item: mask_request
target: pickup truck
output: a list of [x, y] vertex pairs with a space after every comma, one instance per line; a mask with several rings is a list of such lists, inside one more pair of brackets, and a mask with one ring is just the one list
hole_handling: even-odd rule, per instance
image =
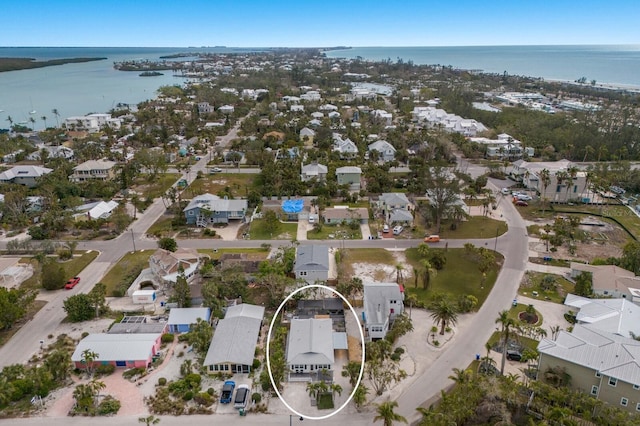
[[250, 395], [250, 389], [248, 385], [244, 384], [238, 386], [234, 402], [234, 408], [239, 409], [246, 408]]
[[77, 277], [70, 278], [66, 283], [64, 287], [66, 289], [73, 289], [80, 281], [80, 277], [76, 276]]
[[225, 382], [222, 389], [221, 395], [220, 402], [224, 404], [230, 403], [232, 401], [233, 393], [235, 386], [235, 382], [233, 381], [225, 381]]

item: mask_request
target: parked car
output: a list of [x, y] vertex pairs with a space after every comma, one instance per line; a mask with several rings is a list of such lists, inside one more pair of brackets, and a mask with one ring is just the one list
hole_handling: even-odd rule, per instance
[[246, 408], [248, 401], [250, 397], [250, 390], [249, 386], [245, 384], [238, 385], [238, 387], [234, 401], [234, 408], [239, 409]]
[[501, 191], [503, 195], [508, 195], [510, 193], [510, 189], [506, 187], [504, 189], [503, 187]]
[[393, 228], [393, 235], [398, 235], [405, 229], [402, 226], [398, 225]]
[[231, 402], [232, 401], [233, 393], [235, 386], [235, 382], [233, 381], [225, 381], [225, 382], [222, 389], [220, 401], [222, 404], [226, 404]]
[[210, 169], [210, 173], [212, 174], [214, 173], [218, 173], [222, 172], [222, 169], [218, 167], [214, 167]]
[[507, 359], [514, 361], [521, 361], [522, 359], [522, 354], [517, 351], [511, 350], [507, 350]]
[[66, 283], [64, 287], [66, 289], [73, 289], [80, 281], [80, 277], [76, 276], [74, 277], [69, 279]]
[[520, 194], [515, 197], [519, 200], [526, 201], [531, 201], [532, 199], [532, 197], [526, 194]]
[[439, 235], [430, 235], [424, 238], [424, 242], [439, 242], [440, 240], [440, 239]]
[[385, 224], [384, 223], [383, 230], [382, 232], [384, 233], [388, 233], [390, 228], [389, 229], [389, 225]]
[[521, 206], [525, 207], [529, 205], [528, 204], [526, 201], [522, 200], [517, 200], [513, 203], [517, 206]]

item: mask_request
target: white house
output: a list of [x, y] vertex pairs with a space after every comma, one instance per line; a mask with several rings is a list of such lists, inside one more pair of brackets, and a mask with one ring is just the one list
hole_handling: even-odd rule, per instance
[[365, 330], [367, 333], [366, 337], [370, 340], [376, 340], [384, 338], [391, 327], [395, 318], [404, 311], [404, 290], [399, 284], [392, 283], [364, 282], [364, 314], [363, 312]]
[[230, 105], [224, 105], [220, 107], [219, 106], [218, 111], [221, 113], [227, 115], [234, 113], [235, 109], [234, 106]]
[[[541, 198], [554, 202], [559, 202], [561, 203], [576, 200], [590, 202], [589, 188], [587, 186], [587, 176], [586, 172], [580, 171], [574, 167], [573, 163], [565, 159], [554, 162], [529, 162], [522, 160], [517, 160], [513, 164], [511, 173], [516, 180], [520, 180], [526, 188], [535, 190], [539, 193]], [[541, 177], [543, 170], [549, 171], [549, 180], [548, 185], [544, 186]], [[568, 176], [568, 174], [572, 169], [575, 173], [575, 177]]]
[[525, 147], [524, 150], [520, 141], [513, 138], [509, 135], [505, 133], [498, 135], [497, 139], [490, 139], [482, 137], [475, 137], [469, 138], [470, 141], [476, 143], [486, 146], [486, 156], [490, 158], [496, 158], [500, 159], [507, 158], [513, 159], [522, 157], [525, 152], [527, 156], [532, 157], [534, 154], [534, 147]]
[[291, 321], [287, 344], [286, 362], [290, 373], [299, 374], [310, 373], [325, 369], [332, 370], [334, 362], [332, 319], [292, 319]]
[[358, 153], [358, 148], [356, 144], [348, 138], [343, 140], [339, 137], [336, 139], [334, 139], [334, 143], [333, 150], [339, 153], [341, 159], [345, 159], [352, 158], [356, 157]]
[[395, 147], [388, 142], [384, 140], [379, 140], [367, 146], [369, 152], [374, 151], [378, 152], [378, 157], [380, 161], [386, 162], [393, 161], [395, 158], [396, 151]]

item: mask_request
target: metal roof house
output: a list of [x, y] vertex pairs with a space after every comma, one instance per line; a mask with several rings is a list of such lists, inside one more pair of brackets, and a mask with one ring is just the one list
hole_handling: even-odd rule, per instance
[[240, 304], [228, 307], [224, 319], [220, 320], [217, 325], [203, 365], [212, 373], [218, 372], [233, 373], [250, 373], [254, 358], [256, 344], [259, 338], [265, 307], [247, 304]]
[[310, 245], [306, 246], [299, 246], [297, 250], [295, 264], [293, 270], [297, 279], [301, 279], [311, 284], [317, 281], [327, 281], [329, 276], [329, 250], [327, 246], [319, 245]]
[[0, 182], [5, 183], [21, 184], [30, 188], [37, 186], [38, 179], [44, 175], [51, 173], [53, 169], [30, 165], [18, 165], [20, 166], [15, 166], [10, 169], [0, 173]]
[[362, 168], [355, 166], [345, 166], [336, 169], [336, 176], [338, 185], [349, 185], [349, 190], [356, 191], [360, 190], [361, 182]]
[[210, 318], [210, 308], [172, 308], [169, 314], [168, 323], [170, 332], [175, 333], [184, 333], [189, 331], [191, 327], [191, 324], [196, 324], [198, 319], [200, 319], [208, 322]]
[[333, 368], [334, 360], [334, 356], [332, 322], [330, 319], [292, 319], [289, 333], [287, 341], [286, 358], [287, 366], [290, 372], [290, 379], [292, 374], [299, 374], [303, 375], [315, 372], [322, 369], [330, 370]]
[[184, 212], [187, 224], [191, 225], [196, 224], [204, 227], [210, 224], [221, 223], [229, 223], [230, 220], [244, 220], [246, 212], [248, 208], [248, 201], [245, 199], [233, 199], [221, 198], [215, 195], [206, 193], [193, 198], [183, 211]]
[[537, 346], [540, 356], [538, 367], [538, 377], [543, 378], [551, 369], [562, 368], [571, 378], [569, 384], [571, 388], [589, 393], [595, 398], [631, 412], [637, 412], [640, 408], [640, 342], [633, 339], [597, 329], [592, 325], [576, 324], [572, 332], [560, 331], [555, 340], [543, 339]]
[[401, 314], [404, 310], [403, 299], [404, 301], [404, 294], [401, 287], [395, 283], [365, 282], [363, 303], [364, 309], [363, 316], [363, 320], [368, 339], [373, 340], [383, 339], [390, 328], [396, 316]]
[[94, 366], [109, 364], [119, 367], [125, 367], [129, 368], [138, 367], [145, 368], [149, 367], [152, 361], [153, 357], [157, 354], [161, 344], [161, 333], [140, 333], [108, 334], [100, 333], [98, 334], [91, 334], [82, 339], [77, 346], [71, 358], [75, 368], [82, 369], [86, 368], [86, 364], [83, 362], [82, 354], [85, 350], [89, 350], [98, 354], [94, 362]]

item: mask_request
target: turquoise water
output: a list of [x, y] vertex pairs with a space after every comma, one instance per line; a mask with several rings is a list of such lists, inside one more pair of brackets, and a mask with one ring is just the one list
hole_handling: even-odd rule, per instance
[[330, 51], [326, 52], [327, 57], [336, 58], [344, 57], [351, 58], [361, 57], [368, 60], [389, 60], [396, 62], [401, 57], [405, 62], [412, 61], [416, 64], [450, 65], [456, 68], [481, 70], [490, 73], [501, 73], [505, 71], [510, 74], [561, 80], [576, 80], [584, 76], [588, 81], [595, 80], [599, 83], [640, 86], [640, 45], [606, 45], [588, 46], [483, 46], [461, 47], [358, 47], [350, 49]]
[[[189, 51], [200, 52], [234, 53], [255, 51], [260, 49], [203, 48], [15, 48], [0, 47], [0, 57], [29, 57], [42, 60], [58, 58], [85, 57], [106, 57], [106, 60], [0, 73], [0, 124], [0, 128], [8, 127], [7, 117], [11, 116], [15, 123], [26, 122], [32, 117], [36, 120], [36, 130], [45, 127], [41, 116], [46, 116], [48, 126], [57, 122], [51, 111], [56, 108], [61, 118], [95, 112], [106, 112], [119, 103], [135, 104], [155, 97], [157, 89], [163, 85], [181, 84], [185, 81], [168, 70], [160, 77], [139, 77], [137, 72], [122, 72], [113, 69], [113, 62], [134, 59], [158, 60], [160, 56]], [[419, 64], [439, 64], [468, 69], [480, 69], [486, 72], [513, 74], [564, 80], [575, 80], [582, 77], [602, 83], [640, 86], [640, 45], [621, 46], [499, 46], [477, 47], [363, 47], [325, 52], [328, 57], [345, 57], [395, 61], [399, 58]]]

